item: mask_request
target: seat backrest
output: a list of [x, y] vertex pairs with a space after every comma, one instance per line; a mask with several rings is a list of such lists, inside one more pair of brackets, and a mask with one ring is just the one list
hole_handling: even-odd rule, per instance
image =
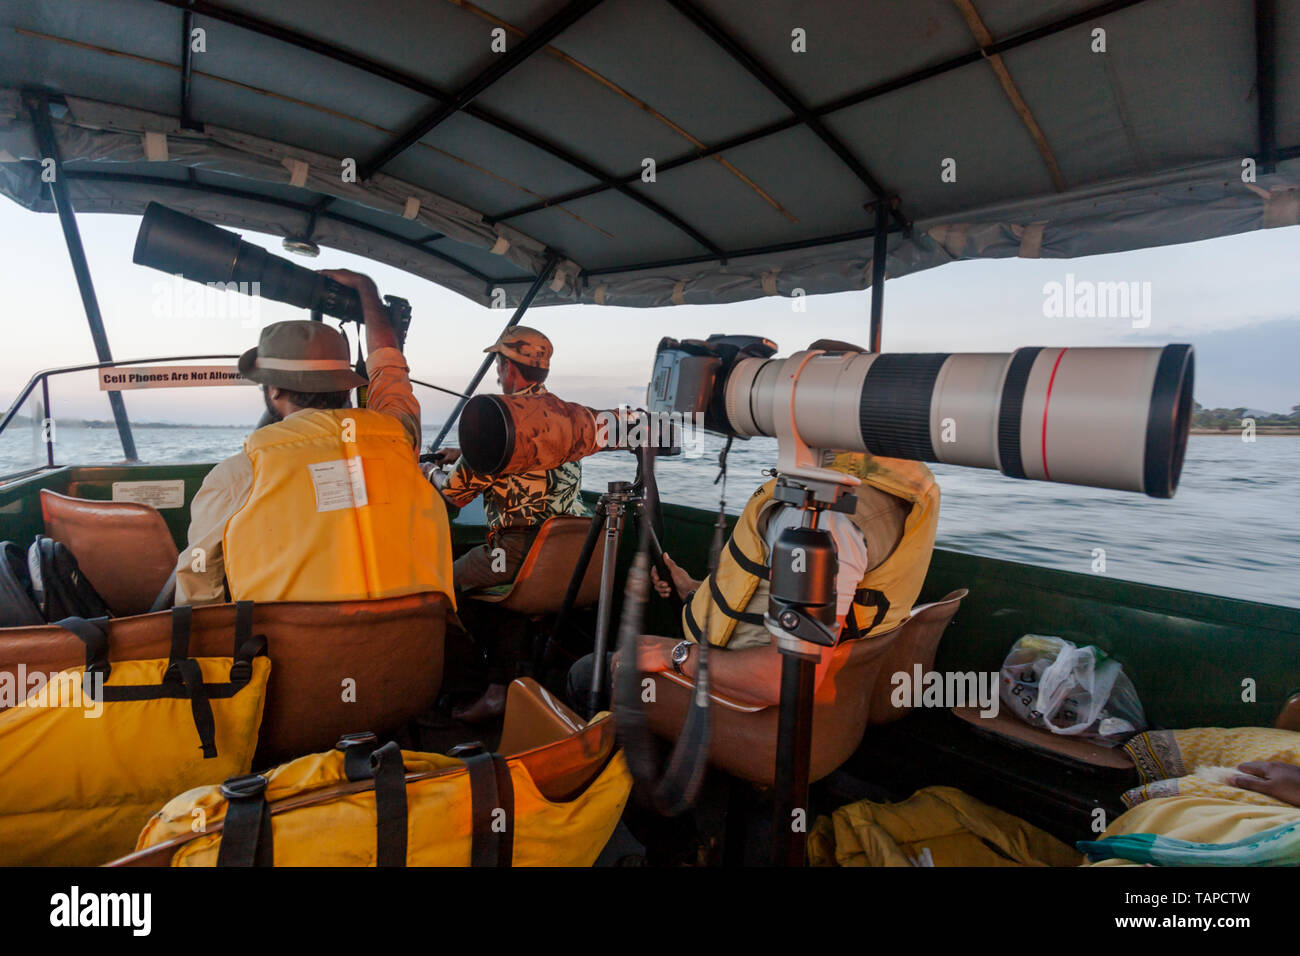
[[[361, 729], [387, 734], [435, 705], [442, 678], [447, 597], [432, 592], [376, 600], [328, 603], [258, 603], [253, 610], [253, 633], [266, 635], [272, 666], [255, 765], [264, 765], [332, 747], [342, 735]], [[55, 672], [85, 663], [85, 645], [71, 632], [53, 625], [4, 629], [0, 636], [0, 673], [17, 682], [20, 664], [27, 674]], [[109, 621], [109, 661], [168, 658], [171, 634], [170, 610]], [[195, 656], [229, 656], [233, 645], [235, 604], [195, 606], [191, 626], [191, 653]]]
[[[902, 670], [910, 674], [917, 663], [925, 670], [932, 669], [939, 639], [968, 591], [960, 588], [936, 603], [915, 608], [907, 621], [889, 632], [839, 644], [815, 693], [809, 776], [813, 782], [833, 771], [853, 754], [870, 724], [891, 722], [907, 714], [907, 709], [895, 709], [890, 702], [893, 674]], [[728, 773], [761, 785], [772, 785], [775, 775], [779, 707], [741, 705], [712, 691], [714, 706], [710, 763]], [[683, 723], [694, 684], [683, 677], [667, 672], [656, 676], [657, 701], [646, 708], [649, 725], [658, 735], [675, 739]]]
[[102, 501], [69, 497], [43, 488], [40, 495], [45, 531], [49, 537], [65, 545], [75, 557], [82, 572], [107, 603], [113, 614], [121, 616], [139, 614], [149, 610], [177, 563], [178, 551], [162, 515], [152, 506], [138, 503]]
[[[499, 606], [506, 610], [529, 615], [551, 614], [559, 611], [593, 518], [578, 516], [553, 516], [544, 522], [520, 567], [510, 591], [499, 601]], [[598, 601], [605, 540], [603, 533], [598, 538], [575, 602], [574, 607], [588, 607]]]
[[892, 699], [895, 686], [891, 679], [896, 672], [912, 674], [918, 663], [923, 674], [933, 669], [940, 641], [945, 630], [956, 614], [962, 601], [969, 593], [969, 589], [961, 588], [951, 592], [936, 602], [914, 607], [908, 619], [897, 630], [897, 637], [881, 662], [870, 697], [868, 724], [875, 725], [896, 721], [911, 712], [911, 706], [895, 706]]
[[497, 751], [508, 758], [520, 757], [529, 770], [540, 792], [549, 800], [562, 801], [585, 789], [603, 769], [615, 746], [613, 717], [600, 718], [588, 723], [530, 677], [513, 680], [509, 688], [503, 728]]

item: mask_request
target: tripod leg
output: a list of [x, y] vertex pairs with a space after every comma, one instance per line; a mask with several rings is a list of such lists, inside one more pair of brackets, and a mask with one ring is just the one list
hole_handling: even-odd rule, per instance
[[624, 510], [623, 503], [611, 501], [607, 509], [605, 527], [605, 539], [594, 651], [595, 659], [587, 702], [587, 712], [585, 716], [589, 719], [600, 710], [604, 702], [606, 669], [605, 659], [609, 646], [609, 626], [611, 618], [615, 571], [621, 537]]
[[815, 662], [798, 655], [783, 653], [774, 797], [771, 865], [800, 867], [804, 865], [807, 830], [809, 826], [808, 796], [815, 669]]
[[552, 664], [558, 644], [557, 636], [561, 634], [579, 593], [597, 543], [604, 530], [604, 521], [607, 509], [607, 501], [603, 496], [596, 505], [594, 515], [572, 574], [560, 609], [546, 641], [545, 648], [540, 664], [539, 673], [545, 673]]

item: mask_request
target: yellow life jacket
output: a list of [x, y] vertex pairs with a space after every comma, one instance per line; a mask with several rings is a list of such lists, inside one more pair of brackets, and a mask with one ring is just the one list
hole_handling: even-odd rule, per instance
[[177, 792], [247, 773], [254, 757], [271, 663], [264, 654], [265, 638], [251, 636], [251, 605], [240, 605], [233, 656], [188, 658], [189, 607], [174, 608], [171, 658], [154, 660], [109, 660], [107, 622], [68, 619], [61, 623], [87, 643], [87, 665], [59, 672], [0, 717], [0, 864], [94, 866], [128, 853], [151, 815]]
[[[621, 751], [613, 751], [610, 716], [602, 713], [587, 726], [582, 746], [598, 753], [601, 737], [608, 734], [605, 766], [577, 793], [553, 800], [542, 793], [521, 757], [482, 753], [464, 758], [400, 750], [395, 742], [379, 747], [372, 734], [345, 738], [336, 749], [299, 758], [262, 775], [252, 775], [182, 794], [164, 806], [140, 834], [137, 851], [166, 852], [171, 866], [591, 866], [612, 835], [631, 790], [632, 778]], [[206, 829], [196, 834], [193, 821], [202, 817]]]
[[[923, 586], [933, 549], [939, 510], [939, 489], [930, 470], [920, 462], [847, 453], [836, 456], [832, 468], [859, 477], [864, 484], [911, 503], [904, 523], [902, 539], [884, 561], [868, 571], [857, 587], [846, 626], [849, 637], [883, 634], [905, 621]], [[767, 544], [761, 530], [767, 509], [781, 504], [773, 499], [776, 478], [756, 490], [738, 519], [716, 570], [683, 608], [684, 633], [698, 643], [707, 614], [710, 643], [725, 647], [732, 639], [738, 623], [762, 628], [767, 596], [756, 598], [760, 583], [769, 579]], [[862, 520], [856, 514], [853, 520], [861, 526]]]
[[443, 592], [454, 603], [449, 525], [444, 502], [420, 472], [408, 435], [396, 419], [364, 408], [304, 411], [255, 431], [244, 443], [254, 478], [248, 498], [227, 522], [223, 538], [225, 573], [232, 599], [263, 601], [345, 601], [392, 597], [421, 592]]

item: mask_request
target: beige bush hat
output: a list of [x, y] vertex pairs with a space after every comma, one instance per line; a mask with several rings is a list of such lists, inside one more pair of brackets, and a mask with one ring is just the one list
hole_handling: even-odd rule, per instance
[[536, 329], [520, 325], [505, 330], [494, 344], [484, 350], [485, 353], [498, 353], [522, 365], [542, 369], [549, 369], [549, 360], [553, 352], [553, 346], [548, 337]]
[[353, 389], [367, 384], [367, 380], [353, 370], [348, 342], [343, 334], [322, 322], [295, 320], [270, 324], [262, 330], [258, 346], [245, 352], [239, 359], [238, 369], [245, 378], [260, 384], [304, 392], [335, 392]]

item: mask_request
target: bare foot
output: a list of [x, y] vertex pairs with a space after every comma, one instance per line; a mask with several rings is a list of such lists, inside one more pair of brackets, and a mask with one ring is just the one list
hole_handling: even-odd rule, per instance
[[489, 684], [483, 695], [470, 705], [453, 710], [452, 716], [456, 720], [467, 723], [480, 723], [499, 718], [504, 714], [507, 694], [507, 686], [503, 684]]

